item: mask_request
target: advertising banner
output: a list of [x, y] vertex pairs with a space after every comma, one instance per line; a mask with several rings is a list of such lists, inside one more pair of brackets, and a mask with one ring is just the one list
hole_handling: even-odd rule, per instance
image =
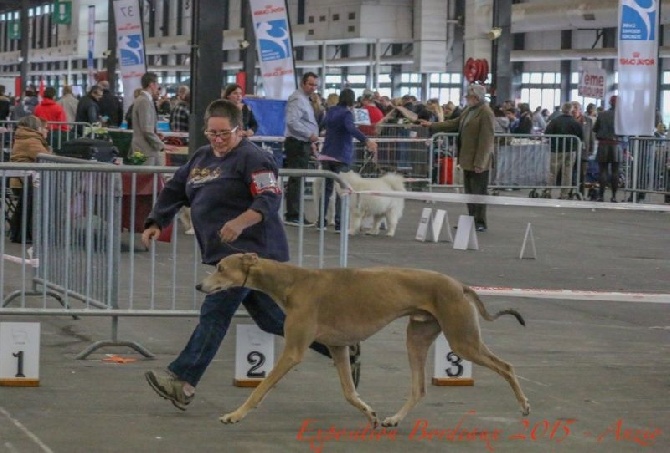
[[655, 124], [656, 96], [658, 66], [659, 0], [619, 0], [618, 31], [618, 96], [615, 113], [615, 128], [617, 135], [629, 136], [644, 135], [653, 135]]
[[285, 0], [249, 0], [256, 40], [257, 50], [265, 96], [270, 99], [279, 99], [286, 100], [296, 88], [294, 69], [292, 39]]
[[117, 53], [124, 97], [124, 111], [126, 111], [133, 102], [134, 98], [133, 94], [134, 90], [141, 87], [141, 78], [147, 70], [146, 65], [146, 58], [140, 7], [138, 0], [114, 0], [113, 5], [117, 36]]
[[586, 97], [600, 99], [604, 99], [606, 94], [607, 84], [607, 74], [605, 70], [600, 68], [584, 68], [581, 73], [578, 88], [578, 95]]
[[88, 75], [87, 86], [89, 88], [95, 84], [95, 79], [94, 77], [96, 72], [94, 64], [94, 57], [93, 59], [95, 40], [95, 6], [90, 5], [88, 9], [88, 25], [87, 48], [87, 71]]

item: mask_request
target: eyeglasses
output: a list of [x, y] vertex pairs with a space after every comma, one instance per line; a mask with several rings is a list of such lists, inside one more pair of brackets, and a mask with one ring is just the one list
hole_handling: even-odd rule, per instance
[[219, 138], [224, 139], [230, 138], [233, 133], [239, 128], [237, 127], [236, 127], [231, 130], [227, 131], [217, 131], [207, 130], [206, 129], [205, 134], [208, 138], [213, 139]]

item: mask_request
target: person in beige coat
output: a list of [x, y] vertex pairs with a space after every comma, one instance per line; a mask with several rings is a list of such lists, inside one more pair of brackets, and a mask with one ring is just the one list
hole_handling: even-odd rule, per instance
[[63, 86], [62, 96], [58, 103], [62, 107], [66, 114], [67, 122], [71, 123], [75, 122], [78, 103], [78, 99], [73, 95], [72, 87], [68, 85]]
[[[473, 84], [467, 88], [466, 96], [467, 106], [457, 118], [433, 123], [426, 121], [421, 121], [421, 125], [431, 127], [431, 133], [444, 132], [458, 132], [458, 163], [463, 170], [464, 182], [464, 190], [466, 194], [481, 195], [488, 195], [489, 172], [492, 154], [494, 150], [494, 115], [485, 100], [486, 90], [484, 86]], [[482, 232], [487, 231], [486, 204], [467, 203], [469, 215], [474, 217], [476, 230]]]
[[160, 88], [158, 83], [156, 73], [148, 72], [143, 75], [141, 80], [142, 92], [135, 98], [132, 109], [132, 126], [133, 134], [131, 144], [131, 152], [135, 152], [139, 151], [147, 157], [144, 165], [161, 165], [160, 153], [164, 148], [164, 144], [156, 132], [157, 120], [157, 114], [154, 100], [158, 95]]
[[[19, 163], [36, 162], [38, 154], [50, 152], [46, 139], [47, 130], [45, 121], [33, 115], [29, 115], [20, 119], [17, 125], [14, 142], [11, 150], [10, 161]], [[28, 243], [32, 243], [32, 180], [28, 177], [27, 194], [23, 194], [23, 178], [10, 178], [10, 186], [18, 200], [17, 204], [10, 222], [10, 241], [14, 243], [20, 243], [24, 241]], [[26, 202], [25, 207], [26, 214], [25, 219], [25, 226], [23, 225], [24, 197]]]

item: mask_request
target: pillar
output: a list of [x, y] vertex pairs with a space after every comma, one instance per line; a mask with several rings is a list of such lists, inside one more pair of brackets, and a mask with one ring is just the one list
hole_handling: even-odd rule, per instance
[[28, 12], [30, 5], [30, 0], [22, 0], [21, 4], [20, 19], [21, 38], [20, 41], [20, 55], [22, 59], [20, 66], [20, 75], [21, 91], [14, 95], [22, 97], [28, 84], [28, 71], [30, 63], [28, 58], [29, 48], [30, 22], [29, 21]]
[[[615, 60], [611, 59], [607, 59], [602, 61], [602, 66], [606, 71], [608, 75], [606, 94], [606, 99], [603, 107], [606, 111], [609, 107], [607, 100], [614, 92], [614, 74]], [[603, 48], [616, 48], [617, 46], [616, 32], [617, 30], [616, 26], [611, 28], [607, 28], [603, 30]]]
[[492, 42], [491, 71], [491, 79], [492, 90], [491, 105], [498, 105], [506, 100], [513, 99], [512, 90], [512, 80], [514, 76], [514, 71], [513, 64], [510, 60], [513, 43], [513, 36], [511, 33], [511, 22], [512, 0], [494, 0], [493, 21], [493, 27], [500, 28], [501, 32], [500, 37]]
[[[228, 11], [228, 1], [214, 0], [200, 0], [193, 3], [190, 67], [191, 79], [190, 83], [191, 97], [190, 131], [194, 131], [189, 140], [189, 154], [193, 154], [197, 148], [207, 144], [207, 140], [202, 132], [204, 128], [203, 118], [207, 107], [213, 100], [220, 98], [222, 82], [223, 47], [223, 32], [220, 14], [212, 14], [213, 11]], [[221, 3], [225, 3], [224, 8]]]
[[246, 49], [241, 50], [241, 55], [243, 64], [242, 68], [245, 73], [246, 93], [255, 94], [256, 90], [256, 66], [257, 60], [256, 43], [256, 39], [249, 0], [242, 0], [241, 7], [242, 20], [241, 22], [244, 29], [244, 38], [249, 44]]
[[[571, 84], [571, 79], [572, 65], [570, 60], [562, 60], [560, 64], [561, 84], [560, 82], [561, 96], [561, 104], [570, 101], [570, 96], [571, 92], [570, 88]], [[561, 30], [561, 49], [572, 49], [572, 42], [573, 34], [571, 30]]]
[[113, 94], [117, 94], [117, 79], [116, 74], [117, 52], [117, 38], [113, 5], [114, 1], [110, 0], [108, 2], [108, 43], [107, 47], [109, 54], [107, 57], [106, 65], [110, 89]]

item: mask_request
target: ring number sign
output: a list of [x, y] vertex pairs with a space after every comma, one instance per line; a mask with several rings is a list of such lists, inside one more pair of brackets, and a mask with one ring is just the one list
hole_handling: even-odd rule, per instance
[[443, 334], [439, 334], [435, 344], [435, 369], [432, 381], [433, 385], [442, 386], [463, 386], [474, 385], [474, 381], [472, 377], [472, 363], [463, 359], [453, 352]]
[[22, 386], [26, 387], [39, 385], [40, 336], [40, 323], [0, 322], [0, 385], [7, 386]]
[[267, 376], [272, 369], [274, 364], [274, 336], [263, 331], [255, 325], [237, 325], [236, 338], [236, 361], [234, 385], [242, 387], [255, 387]]

